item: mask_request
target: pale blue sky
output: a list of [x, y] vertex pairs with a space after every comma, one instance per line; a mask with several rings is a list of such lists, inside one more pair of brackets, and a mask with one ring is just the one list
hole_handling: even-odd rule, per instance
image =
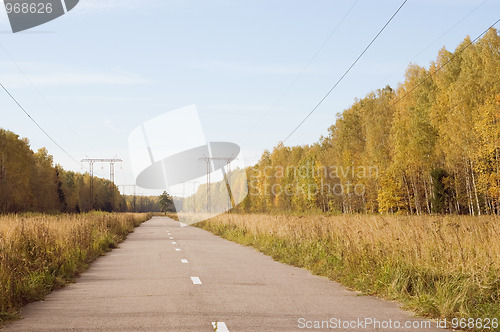
[[[355, 1], [316, 0], [312, 1], [266, 0], [239, 1], [219, 0], [80, 0], [80, 4], [63, 17], [26, 32], [11, 34], [4, 8], [0, 10], [0, 79], [50, 135], [78, 160], [85, 157], [110, 158], [116, 155], [124, 159], [123, 170], [117, 169], [116, 184], [133, 183], [128, 160], [127, 138], [132, 129], [151, 118], [177, 108], [193, 104], [197, 106], [208, 140], [234, 142], [241, 146], [249, 163], [254, 163], [265, 148], [270, 149], [286, 137], [340, 77], [399, 6], [403, 0], [359, 0], [316, 58], [305, 67]], [[314, 143], [334, 123], [336, 114], [371, 91], [389, 84], [394, 87], [402, 80], [405, 67], [411, 62], [426, 66], [435, 58], [439, 49], [444, 46], [452, 50], [468, 35], [474, 38], [500, 17], [500, 0], [410, 0], [361, 60], [323, 104], [286, 144], [292, 145]], [[80, 167], [49, 141], [1, 90], [0, 95], [0, 126], [29, 138], [34, 149], [45, 146], [63, 168], [80, 171]], [[100, 175], [107, 176], [109, 168], [97, 165]], [[293, 87], [283, 94], [295, 80]]]

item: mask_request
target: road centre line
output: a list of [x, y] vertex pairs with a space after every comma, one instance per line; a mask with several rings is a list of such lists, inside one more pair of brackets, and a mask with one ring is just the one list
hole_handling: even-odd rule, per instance
[[201, 285], [202, 283], [200, 279], [198, 278], [200, 277], [191, 277], [191, 279], [193, 283], [193, 284], [197, 285], [197, 284]]
[[221, 332], [229, 332], [229, 331], [225, 323], [223, 322], [212, 322], [212, 325], [214, 329], [214, 331]]

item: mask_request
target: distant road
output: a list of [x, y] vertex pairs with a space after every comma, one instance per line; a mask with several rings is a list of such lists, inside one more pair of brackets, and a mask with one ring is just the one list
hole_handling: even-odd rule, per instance
[[[180, 227], [179, 223], [165, 217], [155, 217], [137, 228], [120, 246], [98, 260], [74, 283], [47, 296], [44, 301], [33, 303], [25, 307], [22, 313], [24, 318], [6, 326], [3, 331], [214, 331], [213, 323], [217, 322], [217, 331], [317, 331], [322, 329], [306, 328], [317, 322], [328, 321], [332, 331], [391, 331], [384, 324], [390, 324], [389, 320], [421, 325], [426, 323], [397, 308], [397, 304], [372, 297], [362, 296], [322, 277], [314, 276], [308, 271], [279, 263], [249, 247], [244, 247], [217, 237], [206, 231], [193, 227]], [[363, 328], [333, 329], [338, 320]], [[428, 322], [433, 327], [413, 330], [438, 331], [435, 322]], [[356, 325], [371, 320], [378, 322], [378, 328], [368, 325]], [[398, 331], [412, 331], [413, 329], [401, 327]]]

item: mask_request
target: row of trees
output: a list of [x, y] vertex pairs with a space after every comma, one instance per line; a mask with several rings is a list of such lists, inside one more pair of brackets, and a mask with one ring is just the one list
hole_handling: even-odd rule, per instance
[[153, 212], [160, 211], [161, 207], [158, 201], [158, 197], [130, 196], [122, 196], [115, 185], [109, 180], [93, 177], [93, 195], [90, 197], [90, 175], [67, 171], [58, 165], [54, 166], [52, 156], [43, 148], [34, 153], [30, 148], [29, 141], [25, 138], [21, 138], [14, 133], [0, 128], [0, 213], [31, 212], [63, 212], [76, 213], [88, 211], [92, 209], [106, 211], [122, 211]]
[[[329, 128], [329, 134], [310, 146], [287, 147], [279, 143], [271, 152], [265, 151], [257, 165], [246, 169], [249, 195], [238, 208], [250, 212], [319, 210], [325, 212], [383, 212], [419, 214], [425, 213], [500, 214], [500, 37], [495, 29], [491, 29], [473, 45], [467, 37], [453, 53], [443, 48], [434, 63], [428, 68], [412, 65], [408, 67], [404, 81], [396, 90], [388, 86], [369, 94], [338, 115], [336, 123]], [[108, 211], [166, 211], [165, 198], [162, 205], [157, 197], [144, 197], [122, 196], [115, 185], [105, 179], [93, 178], [93, 194], [90, 198], [90, 175], [64, 171], [60, 166], [54, 166], [52, 158], [44, 148], [33, 153], [28, 141], [9, 131], [0, 129], [0, 212], [49, 211], [80, 212], [93, 208]], [[193, 211], [207, 209], [208, 204], [216, 204], [226, 184], [210, 186], [210, 193], [201, 185], [197, 199], [187, 199], [184, 204]]]
[[419, 214], [425, 213], [500, 214], [500, 37], [495, 29], [491, 30], [473, 45], [467, 37], [453, 53], [443, 48], [428, 69], [412, 64], [407, 69], [404, 82], [396, 89], [389, 87], [372, 92], [338, 115], [336, 123], [329, 128], [329, 134], [310, 146], [287, 147], [280, 143], [272, 152], [266, 151], [255, 166], [247, 170], [250, 194], [239, 209], [246, 211], [314, 210], [345, 212], [385, 212]]
[[130, 212], [138, 212], [142, 213], [149, 212], [163, 212], [163, 206], [161, 201], [161, 197], [155, 196], [133, 195], [123, 195], [124, 203], [127, 208], [123, 211]]

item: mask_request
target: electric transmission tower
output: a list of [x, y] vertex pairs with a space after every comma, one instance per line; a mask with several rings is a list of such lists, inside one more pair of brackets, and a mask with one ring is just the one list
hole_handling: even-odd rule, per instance
[[209, 157], [203, 156], [205, 157], [198, 159], [205, 161], [207, 166], [207, 202], [206, 200], [207, 206], [207, 212], [210, 213], [211, 211], [211, 192], [210, 188], [211, 180], [211, 170], [213, 167], [213, 161], [226, 161], [227, 173], [224, 166], [220, 168], [222, 172], [224, 181], [228, 192], [228, 211], [235, 207], [235, 203], [231, 189], [230, 185], [230, 181], [229, 177], [231, 172], [230, 167], [231, 161], [235, 158], [229, 157]]
[[137, 212], [136, 207], [136, 203], [137, 195], [136, 191], [137, 185], [135, 184], [123, 184], [125, 185], [120, 185], [118, 186], [122, 186], [123, 194], [125, 194], [125, 188], [128, 187], [133, 187], [133, 212]]
[[[93, 210], [93, 169], [94, 163], [98, 162], [103, 163], [109, 163], [110, 165], [110, 180], [113, 186], [114, 184], [114, 164], [118, 162], [122, 162], [123, 160], [115, 158], [110, 159], [86, 158], [87, 159], [82, 159], [81, 162], [87, 162], [89, 163], [90, 179], [90, 193], [89, 191], [90, 199], [90, 210]], [[114, 194], [113, 196], [113, 202], [114, 200]]]

